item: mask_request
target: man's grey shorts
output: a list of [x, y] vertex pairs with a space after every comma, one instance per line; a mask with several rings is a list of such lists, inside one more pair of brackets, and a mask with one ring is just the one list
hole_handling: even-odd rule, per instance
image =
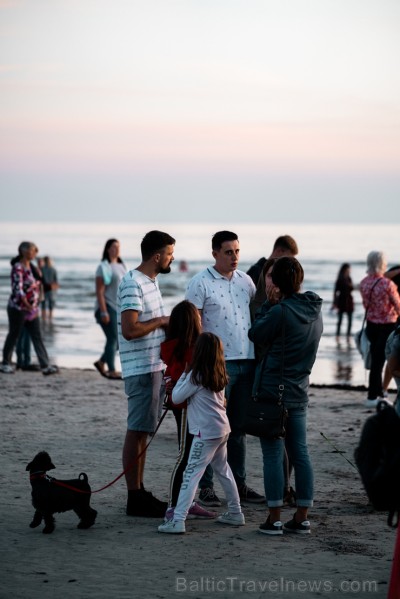
[[138, 431], [151, 433], [155, 431], [159, 419], [161, 415], [165, 389], [163, 378], [163, 371], [150, 373], [127, 377], [124, 381], [125, 385], [125, 391], [128, 401], [128, 411], [127, 426], [128, 430]]

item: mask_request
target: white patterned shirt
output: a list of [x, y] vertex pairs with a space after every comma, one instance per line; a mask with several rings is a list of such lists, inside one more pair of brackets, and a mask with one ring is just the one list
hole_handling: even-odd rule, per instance
[[223, 343], [226, 360], [254, 359], [254, 346], [247, 336], [251, 325], [250, 310], [250, 300], [254, 297], [256, 289], [252, 280], [244, 271], [235, 270], [230, 280], [223, 276], [212, 267], [209, 267], [196, 275], [190, 280], [186, 293], [186, 299], [194, 304], [202, 313], [202, 328], [204, 332], [211, 332], [219, 336]]
[[124, 277], [119, 285], [117, 297], [118, 313], [118, 329], [119, 349], [123, 378], [164, 370], [165, 365], [160, 356], [160, 345], [165, 339], [165, 334], [163, 328], [158, 328], [146, 335], [129, 341], [123, 337], [121, 329], [121, 313], [127, 310], [134, 310], [138, 312], [138, 321], [143, 322], [158, 317], [165, 316], [165, 311], [157, 280], [150, 278], [137, 270], [131, 270]]

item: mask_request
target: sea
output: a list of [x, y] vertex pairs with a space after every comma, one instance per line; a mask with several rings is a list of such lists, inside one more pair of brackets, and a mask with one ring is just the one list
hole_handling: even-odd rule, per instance
[[[95, 287], [95, 272], [101, 258], [105, 242], [110, 238], [119, 239], [121, 246], [121, 256], [129, 270], [140, 263], [140, 242], [148, 230], [157, 229], [166, 231], [176, 239], [175, 257], [170, 274], [158, 276], [160, 288], [168, 311], [184, 297], [187, 284], [192, 276], [213, 262], [211, 251], [211, 237], [218, 230], [227, 229], [238, 233], [241, 250], [239, 269], [245, 271], [262, 256], [268, 257], [277, 236], [288, 234], [295, 238], [299, 247], [298, 258], [304, 268], [305, 276], [303, 290], [311, 290], [322, 296], [324, 329], [316, 361], [310, 378], [311, 384], [362, 386], [367, 384], [368, 377], [353, 341], [348, 344], [345, 338], [338, 344], [335, 338], [337, 315], [332, 309], [333, 289], [340, 266], [344, 261], [350, 263], [354, 287], [355, 312], [353, 318], [353, 333], [360, 329], [364, 312], [357, 288], [366, 271], [366, 256], [370, 250], [385, 251], [390, 267], [400, 262], [399, 226], [395, 224], [351, 224], [247, 223], [229, 222], [223, 225], [212, 223], [168, 223], [155, 221], [151, 223], [113, 222], [106, 223], [22, 222], [0, 223], [0, 344], [3, 345], [8, 327], [6, 307], [10, 291], [10, 259], [15, 256], [21, 240], [33, 241], [38, 247], [40, 256], [50, 255], [57, 271], [60, 284], [52, 323], [42, 322], [44, 341], [52, 362], [63, 368], [93, 369], [93, 362], [100, 357], [104, 344], [104, 335], [94, 319]], [[187, 266], [187, 271], [181, 271], [180, 264], [183, 260]], [[341, 329], [345, 333], [346, 318]], [[33, 362], [37, 358], [32, 350]]]

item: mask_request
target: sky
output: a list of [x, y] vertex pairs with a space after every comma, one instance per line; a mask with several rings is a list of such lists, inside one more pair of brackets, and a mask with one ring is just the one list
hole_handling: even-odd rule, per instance
[[0, 0], [0, 219], [4, 221], [149, 221], [153, 218], [167, 222], [347, 222], [400, 222], [400, 3], [396, 0], [139, 0]]

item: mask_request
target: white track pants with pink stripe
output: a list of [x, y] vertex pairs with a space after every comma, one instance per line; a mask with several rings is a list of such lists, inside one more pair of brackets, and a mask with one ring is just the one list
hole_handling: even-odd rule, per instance
[[174, 511], [174, 520], [183, 521], [186, 519], [188, 511], [194, 499], [199, 482], [208, 464], [210, 463], [224, 491], [230, 513], [241, 513], [241, 509], [240, 500], [236, 484], [230, 467], [227, 462], [227, 442], [229, 435], [225, 435], [224, 437], [205, 440], [194, 436], [186, 468], [183, 474], [182, 484], [180, 490], [178, 501]]

